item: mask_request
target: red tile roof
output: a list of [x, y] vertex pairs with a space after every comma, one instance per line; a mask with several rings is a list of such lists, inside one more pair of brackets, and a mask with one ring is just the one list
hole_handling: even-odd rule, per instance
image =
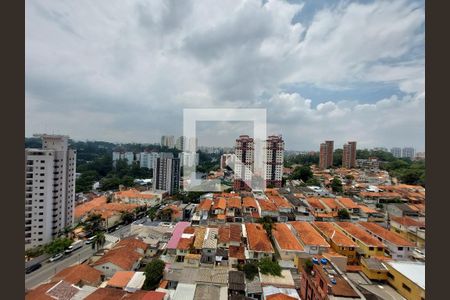
[[252, 208], [257, 208], [257, 204], [255, 199], [251, 197], [244, 197], [243, 200], [243, 207]]
[[227, 225], [221, 225], [223, 226], [219, 226], [218, 237], [218, 241], [219, 243], [223, 243], [225, 244], [230, 242], [230, 227]]
[[212, 199], [205, 199], [197, 206], [196, 210], [199, 211], [209, 211], [211, 209], [212, 203]]
[[71, 266], [62, 270], [52, 277], [56, 281], [63, 280], [67, 282], [72, 284], [76, 284], [80, 283], [95, 286], [101, 282], [101, 278], [102, 272], [91, 267], [91, 266], [84, 264], [77, 265]]
[[425, 226], [425, 222], [422, 222], [409, 217], [404, 217], [390, 216], [391, 221], [397, 222], [398, 223], [404, 226], [411, 227], [423, 227]]
[[220, 209], [225, 210], [226, 206], [226, 200], [223, 198], [218, 198], [214, 200], [214, 203], [212, 208], [213, 210]]
[[336, 222], [335, 224], [343, 229], [349, 234], [362, 242], [368, 246], [379, 247], [385, 247], [385, 245], [376, 238], [371, 235], [366, 231], [359, 226], [354, 224], [355, 223], [347, 222]]
[[230, 224], [230, 241], [233, 242], [240, 242], [241, 240], [242, 231], [242, 227], [241, 224]]
[[288, 200], [281, 196], [278, 196], [268, 195], [269, 200], [273, 202], [274, 203], [276, 207], [283, 208], [293, 208], [293, 206]]
[[302, 221], [295, 221], [293, 222], [289, 222], [293, 227], [294, 229], [298, 234], [301, 241], [304, 245], [308, 245], [324, 247], [330, 247], [328, 243], [326, 241], [314, 228], [310, 223]]
[[236, 259], [240, 259], [244, 260], [245, 258], [245, 253], [244, 255], [245, 249], [243, 246], [236, 246], [230, 245], [229, 248], [229, 257], [236, 258]]
[[359, 207], [352, 199], [348, 198], [337, 198], [336, 200], [340, 203], [346, 208], [348, 209], [352, 209], [359, 208]]
[[86, 297], [85, 300], [119, 300], [123, 299], [123, 298], [126, 293], [125, 291], [115, 288], [98, 288], [98, 289]]
[[310, 206], [311, 206], [316, 209], [325, 209], [325, 206], [320, 202], [318, 198], [312, 197], [307, 197], [306, 200]]
[[133, 276], [134, 276], [135, 272], [133, 271], [117, 271], [108, 282], [108, 286], [122, 288], [126, 287], [126, 286]]
[[337, 202], [332, 198], [321, 198], [320, 200], [327, 206], [331, 209], [338, 209], [340, 208]]
[[239, 210], [242, 206], [241, 205], [241, 201], [240, 197], [231, 197], [233, 198], [228, 198], [226, 204], [227, 204], [227, 208], [239, 208]]
[[247, 223], [245, 225], [247, 234], [248, 248], [253, 251], [274, 253], [274, 250], [265, 230], [264, 229], [261, 224]]
[[180, 250], [189, 250], [193, 244], [194, 240], [194, 237], [189, 237], [191, 238], [180, 238], [179, 243], [178, 241], [177, 249]]
[[145, 296], [141, 299], [144, 300], [163, 300], [166, 294], [167, 293], [156, 291], [150, 291], [145, 294]]
[[276, 241], [281, 249], [283, 250], [300, 251], [304, 251], [303, 247], [292, 232], [290, 230], [286, 224], [282, 223], [276, 223], [273, 227], [272, 233], [273, 237]]
[[415, 245], [411, 242], [407, 240], [400, 235], [394, 232], [388, 230], [384, 228], [377, 224], [370, 222], [359, 222], [359, 224], [369, 231], [387, 241], [399, 246], [410, 247], [414, 246]]
[[297, 300], [297, 298], [292, 297], [282, 293], [277, 293], [275, 294], [271, 294], [273, 295], [266, 296], [266, 300]]
[[137, 252], [138, 248], [145, 250], [147, 249], [147, 244], [143, 243], [143, 242], [136, 239], [124, 239], [119, 242], [115, 247], [110, 250], [97, 261], [93, 265], [95, 266], [107, 263], [111, 263], [116, 265], [125, 270], [131, 270], [132, 266], [143, 256]]
[[25, 300], [53, 300], [55, 299], [51, 297], [46, 294], [47, 289], [48, 290], [56, 284], [56, 282], [52, 282], [48, 283], [42, 284], [26, 293], [25, 298]]
[[357, 244], [354, 242], [347, 236], [336, 228], [332, 223], [328, 222], [320, 222], [314, 221], [316, 222], [311, 223], [320, 231], [326, 236], [332, 240], [336, 245], [346, 247], [357, 247]]
[[278, 209], [276, 205], [272, 202], [268, 200], [260, 199], [257, 200], [262, 211], [278, 211]]

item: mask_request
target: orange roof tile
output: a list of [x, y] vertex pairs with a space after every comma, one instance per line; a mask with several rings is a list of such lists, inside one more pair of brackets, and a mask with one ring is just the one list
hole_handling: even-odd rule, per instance
[[376, 238], [371, 235], [366, 231], [353, 223], [349, 222], [336, 222], [335, 224], [341, 228], [349, 234], [362, 242], [368, 246], [379, 247], [385, 247], [385, 245]]
[[281, 196], [277, 196], [269, 195], [268, 197], [270, 201], [272, 201], [275, 205], [276, 207], [285, 208], [293, 208], [293, 206], [288, 200]]
[[373, 209], [368, 207], [369, 206], [363, 205], [358, 205], [361, 211], [367, 214], [372, 213], [377, 213], [377, 211]]
[[229, 248], [229, 257], [230, 257], [243, 260], [245, 259], [245, 253], [244, 255], [245, 250], [243, 246], [236, 246], [230, 245]]
[[292, 222], [289, 222], [297, 232], [301, 241], [302, 241], [304, 245], [310, 245], [324, 247], [330, 247], [328, 243], [326, 241], [314, 228], [310, 223], [302, 221], [296, 221]]
[[117, 271], [108, 282], [107, 286], [122, 288], [126, 287], [126, 286], [133, 276], [134, 276], [135, 272], [133, 271]]
[[209, 211], [211, 209], [212, 203], [212, 199], [205, 199], [198, 205], [196, 210], [199, 211]]
[[390, 216], [390, 220], [398, 223], [404, 226], [411, 227], [423, 227], [425, 226], [425, 222], [418, 221], [412, 218], [408, 217], [404, 217]]
[[317, 198], [313, 197], [307, 197], [306, 200], [310, 206], [311, 206], [316, 209], [325, 209], [325, 207]]
[[286, 224], [282, 223], [275, 223], [272, 232], [272, 234], [279, 246], [282, 250], [303, 251], [304, 249], [303, 247], [292, 232], [290, 230]]
[[241, 201], [240, 197], [234, 197], [227, 199], [226, 205], [227, 203], [227, 208], [241, 208]]
[[225, 244], [230, 242], [230, 227], [227, 225], [223, 225], [219, 227], [218, 236], [218, 242], [221, 243], [225, 243]]
[[55, 282], [52, 282], [48, 283], [42, 284], [33, 289], [29, 291], [25, 294], [25, 300], [53, 300], [55, 299], [47, 295], [46, 292], [48, 290], [56, 284]]
[[230, 224], [230, 241], [233, 242], [240, 242], [241, 240], [242, 228], [241, 224]]
[[336, 245], [346, 247], [357, 247], [357, 244], [354, 242], [347, 236], [336, 228], [332, 223], [328, 222], [318, 222], [316, 221], [312, 223], [312, 224], [327, 237], [331, 239]]
[[252, 208], [257, 208], [257, 204], [255, 199], [251, 197], [244, 197], [243, 200], [243, 207]]
[[72, 284], [76, 284], [80, 283], [91, 285], [96, 285], [101, 282], [101, 278], [102, 272], [91, 267], [91, 266], [84, 264], [77, 265], [71, 266], [62, 270], [52, 277], [56, 281], [63, 280]]
[[278, 209], [276, 205], [272, 202], [267, 200], [261, 199], [259, 199], [257, 200], [259, 204], [262, 211], [277, 211]]
[[166, 293], [158, 291], [150, 291], [145, 294], [145, 296], [141, 299], [144, 300], [163, 300], [166, 294]]
[[206, 228], [204, 227], [199, 227], [196, 229], [195, 236], [194, 244], [193, 244], [195, 249], [202, 249], [203, 243], [205, 236], [206, 232]]
[[352, 199], [348, 198], [337, 198], [336, 200], [342, 204], [345, 208], [350, 209], [354, 209], [359, 207]]
[[124, 296], [127, 293], [123, 290], [122, 290], [115, 288], [98, 288], [98, 289], [86, 297], [85, 300], [121, 300]]
[[337, 202], [332, 198], [321, 198], [320, 200], [327, 206], [331, 209], [339, 209], [339, 206]]
[[266, 300], [297, 300], [297, 298], [292, 297], [282, 293], [275, 293], [277, 294], [273, 294], [266, 296]]
[[220, 209], [225, 210], [226, 206], [226, 200], [223, 198], [217, 198], [214, 202], [213, 206], [213, 210]]
[[183, 233], [188, 234], [194, 234], [196, 229], [196, 228], [192, 226], [189, 226], [185, 228], [183, 232]]
[[194, 237], [189, 237], [191, 238], [180, 238], [179, 243], [178, 241], [177, 249], [180, 250], [189, 250], [191, 246], [192, 246], [194, 241]]
[[253, 251], [274, 253], [274, 250], [265, 230], [263, 228], [261, 224], [245, 223], [246, 231], [247, 232], [248, 248]]
[[377, 224], [370, 222], [359, 222], [359, 224], [369, 231], [387, 241], [400, 246], [411, 247], [415, 245], [411, 242], [407, 240], [400, 235], [394, 232], [388, 230], [384, 228]]
[[115, 246], [104, 255], [100, 259], [94, 263], [94, 266], [100, 265], [108, 262], [114, 264], [118, 266], [124, 270], [131, 270], [131, 269], [135, 262], [139, 260], [143, 256], [135, 250], [138, 248], [145, 250], [147, 249], [147, 244], [144, 243], [135, 239], [123, 239]]
[[226, 219], [226, 215], [224, 214], [219, 214], [219, 216], [218, 214], [216, 218], [219, 220], [225, 220]]

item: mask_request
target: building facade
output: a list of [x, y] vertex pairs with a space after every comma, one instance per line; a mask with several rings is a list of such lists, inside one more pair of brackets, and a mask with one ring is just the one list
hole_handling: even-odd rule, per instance
[[158, 152], [141, 152], [140, 155], [140, 159], [139, 164], [140, 162], [140, 167], [143, 168], [153, 169], [153, 161], [160, 156]]
[[333, 165], [333, 157], [334, 145], [334, 141], [325, 141], [325, 143], [321, 143], [320, 145], [320, 149], [319, 168], [322, 169], [326, 169]]
[[281, 135], [279, 136], [269, 136], [266, 141], [265, 148], [266, 157], [265, 162], [265, 176], [266, 186], [282, 187], [283, 164], [284, 160], [284, 142]]
[[407, 158], [414, 159], [415, 157], [415, 149], [412, 147], [404, 147], [402, 150], [402, 157]]
[[235, 169], [234, 190], [248, 190], [252, 179], [252, 174], [254, 170], [254, 139], [249, 137], [248, 135], [242, 135], [236, 140], [235, 149], [236, 160], [235, 165]]
[[342, 166], [345, 168], [355, 168], [356, 166], [356, 141], [351, 141], [344, 145], [343, 147]]
[[166, 147], [171, 149], [174, 148], [175, 144], [174, 136], [170, 136], [164, 135], [161, 138], [161, 145], [162, 147]]
[[41, 245], [47, 244], [61, 232], [67, 226], [72, 226], [74, 221], [75, 189], [76, 151], [68, 147], [68, 137], [59, 135], [40, 135], [42, 142], [42, 149], [25, 149], [25, 250]]
[[390, 151], [393, 156], [397, 158], [400, 158], [402, 155], [402, 149], [398, 147], [392, 147]]
[[169, 195], [176, 193], [180, 187], [180, 158], [174, 158], [172, 153], [160, 153], [158, 158], [153, 161], [153, 180], [152, 182], [154, 190], [163, 190], [167, 191]]

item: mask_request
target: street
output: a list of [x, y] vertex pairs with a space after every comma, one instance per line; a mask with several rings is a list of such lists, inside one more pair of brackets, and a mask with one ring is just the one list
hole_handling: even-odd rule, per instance
[[57, 273], [63, 269], [75, 264], [77, 264], [91, 257], [96, 250], [93, 250], [91, 245], [83, 245], [83, 247], [75, 251], [69, 255], [64, 256], [63, 258], [54, 262], [49, 262], [48, 260], [42, 263], [42, 267], [35, 271], [29, 274], [25, 274], [25, 288], [30, 289], [48, 280]]

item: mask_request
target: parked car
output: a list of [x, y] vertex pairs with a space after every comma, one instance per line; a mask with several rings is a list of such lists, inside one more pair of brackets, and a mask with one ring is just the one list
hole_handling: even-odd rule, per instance
[[89, 238], [85, 241], [85, 244], [90, 244], [95, 241], [96, 236], [93, 236]]
[[83, 246], [83, 242], [82, 240], [78, 240], [78, 241], [73, 242], [71, 246], [70, 245], [66, 251], [65, 249], [65, 253], [69, 254], [70, 253], [82, 247]]
[[36, 263], [38, 264], [35, 264], [26, 268], [25, 273], [28, 274], [38, 269], [42, 266], [41, 263]]
[[61, 259], [63, 257], [64, 253], [58, 253], [54, 255], [48, 260], [51, 262]]

